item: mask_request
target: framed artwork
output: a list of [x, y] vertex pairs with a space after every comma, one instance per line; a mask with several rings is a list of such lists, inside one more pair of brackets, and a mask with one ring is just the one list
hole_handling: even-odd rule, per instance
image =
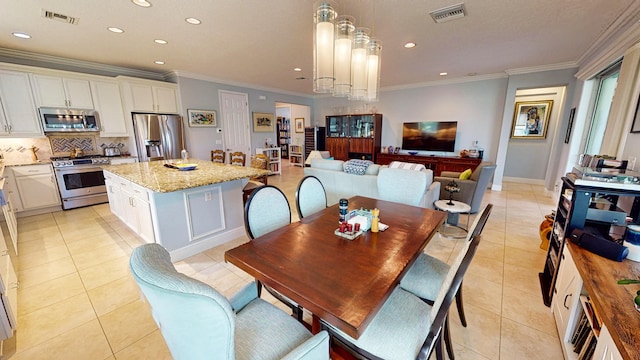
[[188, 110], [188, 119], [189, 119], [188, 123], [189, 127], [213, 127], [217, 126], [216, 117], [216, 111], [212, 110]]
[[553, 100], [547, 100], [543, 101], [516, 102], [512, 127], [511, 138], [528, 139], [545, 139], [549, 123], [550, 115], [552, 108]]
[[303, 133], [304, 131], [304, 118], [295, 118], [295, 132], [298, 133]]
[[638, 103], [636, 109], [636, 111], [633, 123], [632, 124], [631, 131], [629, 132], [634, 133], [640, 133], [640, 100], [639, 98]]
[[570, 110], [570, 111], [568, 123], [564, 141], [565, 144], [568, 144], [570, 139], [571, 133], [575, 115], [576, 108], [575, 107]]
[[274, 132], [274, 113], [267, 113], [253, 112], [253, 116], [254, 132]]

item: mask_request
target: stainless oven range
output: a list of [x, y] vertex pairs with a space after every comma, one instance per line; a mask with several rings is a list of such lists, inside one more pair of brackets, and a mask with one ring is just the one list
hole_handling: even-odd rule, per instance
[[51, 157], [62, 201], [62, 206], [64, 210], [85, 206], [109, 202], [108, 200], [103, 172], [100, 165], [107, 165], [110, 163], [109, 158], [97, 155], [90, 155], [86, 156], [73, 158], [67, 157]]

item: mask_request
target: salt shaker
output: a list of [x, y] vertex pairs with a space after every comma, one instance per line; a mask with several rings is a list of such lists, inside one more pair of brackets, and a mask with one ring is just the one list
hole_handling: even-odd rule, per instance
[[181, 155], [182, 161], [186, 162], [188, 159], [188, 151], [187, 153], [186, 149], [182, 149], [181, 151]]

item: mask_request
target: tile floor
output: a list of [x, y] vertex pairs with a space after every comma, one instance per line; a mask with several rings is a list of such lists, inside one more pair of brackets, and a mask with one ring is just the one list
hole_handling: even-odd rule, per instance
[[[169, 359], [170, 355], [145, 303], [140, 298], [135, 284], [128, 272], [128, 255], [142, 241], [111, 213], [107, 204], [23, 218], [19, 219], [19, 257], [16, 265], [20, 282], [18, 320], [14, 359]], [[563, 359], [552, 314], [542, 303], [537, 274], [543, 267], [545, 252], [539, 248], [538, 227], [544, 216], [555, 207], [551, 198], [543, 196], [543, 187], [517, 183], [505, 183], [501, 192], [488, 191], [484, 200], [494, 204], [493, 212], [485, 229], [482, 243], [463, 284], [468, 327], [462, 328], [455, 311], [451, 314], [452, 334], [457, 359]], [[244, 237], [176, 263], [180, 271], [210, 284], [228, 297], [252, 278], [223, 260], [224, 251], [246, 241]], [[269, 182], [281, 188], [290, 199], [295, 220], [294, 192], [302, 173], [302, 168], [285, 166], [283, 175], [270, 177]], [[425, 250], [443, 259], [449, 259], [459, 241], [441, 238], [437, 235]]]

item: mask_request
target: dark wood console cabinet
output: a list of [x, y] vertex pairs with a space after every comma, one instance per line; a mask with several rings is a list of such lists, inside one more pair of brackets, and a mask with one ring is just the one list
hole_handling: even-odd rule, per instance
[[440, 176], [443, 171], [447, 171], [462, 172], [470, 168], [473, 170], [479, 165], [482, 160], [477, 158], [448, 157], [434, 156], [407, 155], [405, 154], [393, 154], [379, 153], [376, 158], [377, 159], [376, 163], [382, 165], [387, 165], [393, 161], [423, 164], [427, 168], [433, 170], [435, 176]]

